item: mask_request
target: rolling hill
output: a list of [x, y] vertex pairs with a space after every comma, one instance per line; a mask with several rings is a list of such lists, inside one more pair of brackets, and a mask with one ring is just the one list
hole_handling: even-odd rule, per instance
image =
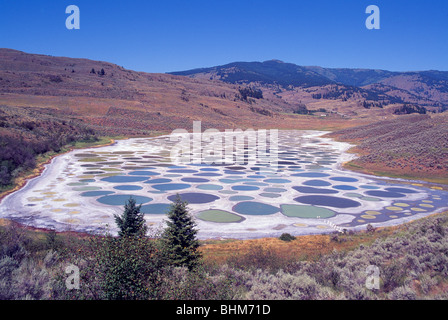
[[[0, 187], [7, 185], [25, 169], [35, 166], [35, 156], [48, 152], [59, 152], [64, 145], [77, 141], [93, 141], [99, 136], [145, 136], [155, 133], [167, 133], [176, 128], [191, 130], [194, 120], [202, 120], [202, 129], [266, 128], [335, 130], [370, 124], [381, 119], [374, 127], [389, 136], [374, 134], [367, 138], [355, 139], [363, 156], [357, 163], [375, 170], [411, 172], [433, 176], [446, 172], [446, 163], [440, 159], [446, 156], [446, 144], [429, 144], [425, 141], [444, 141], [446, 132], [445, 117], [426, 116], [418, 125], [408, 124], [404, 114], [442, 111], [448, 107], [448, 72], [432, 71], [400, 73], [381, 70], [351, 69], [333, 69], [318, 67], [305, 67], [274, 60], [262, 62], [237, 62], [222, 66], [165, 74], [137, 72], [107, 62], [32, 54], [9, 49], [0, 49], [0, 145], [4, 146], [0, 155]], [[337, 136], [345, 140], [351, 140], [369, 127], [365, 126], [342, 132]], [[411, 136], [402, 137], [399, 132], [412, 132]], [[413, 147], [403, 151], [403, 145]], [[393, 126], [385, 126], [390, 120]], [[424, 159], [428, 153], [432, 158]], [[384, 141], [395, 142], [385, 145]]]
[[282, 99], [274, 96], [269, 99], [242, 99], [239, 86], [218, 81], [203, 80], [165, 74], [153, 74], [128, 70], [116, 65], [106, 62], [31, 54], [9, 49], [0, 49], [0, 105], [12, 107], [37, 107], [55, 110], [69, 117], [79, 119], [103, 134], [116, 135], [144, 135], [154, 131], [170, 131], [177, 128], [191, 129], [193, 120], [202, 120], [204, 128], [248, 128], [271, 127], [275, 124], [281, 123], [285, 128], [296, 127], [297, 117], [289, 115], [295, 107]]
[[377, 110], [374, 114], [383, 116], [391, 113], [400, 104], [414, 104], [434, 112], [440, 112], [448, 109], [448, 72], [441, 71], [397, 72], [382, 70], [335, 68], [326, 68], [315, 66], [301, 66], [276, 60], [271, 60], [263, 62], [237, 62], [215, 67], [174, 72], [170, 74], [187, 76], [192, 78], [218, 80], [228, 83], [249, 85], [260, 89], [264, 92], [269, 92], [285, 100], [289, 103], [303, 103], [312, 109], [322, 108], [323, 101], [330, 106], [330, 110], [343, 113], [349, 117], [366, 116], [361, 107], [368, 109], [372, 107], [391, 110]]

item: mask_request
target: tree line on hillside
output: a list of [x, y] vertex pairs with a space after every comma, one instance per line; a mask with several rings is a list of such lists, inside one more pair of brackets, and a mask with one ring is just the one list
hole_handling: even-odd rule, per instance
[[245, 87], [243, 88], [239, 88], [238, 90], [240, 95], [240, 99], [243, 101], [248, 101], [248, 97], [254, 98], [257, 99], [263, 99], [263, 94], [261, 90], [260, 89], [256, 89], [249, 87]]
[[409, 114], [417, 113], [418, 114], [425, 114], [427, 113], [427, 109], [425, 107], [421, 107], [417, 105], [405, 104], [402, 105], [394, 110], [394, 114], [398, 115]]
[[97, 140], [95, 131], [80, 122], [76, 120], [65, 120], [52, 117], [44, 119], [23, 117], [5, 112], [0, 109], [0, 190], [12, 184], [14, 179], [20, 175], [25, 171], [32, 169], [36, 166], [36, 157], [49, 152], [60, 152], [63, 147], [76, 141], [95, 141]]
[[315, 110], [309, 110], [305, 104], [299, 104], [297, 108], [293, 112], [294, 114], [307, 115], [311, 115], [315, 113], [325, 113], [328, 111], [324, 108], [320, 108]]

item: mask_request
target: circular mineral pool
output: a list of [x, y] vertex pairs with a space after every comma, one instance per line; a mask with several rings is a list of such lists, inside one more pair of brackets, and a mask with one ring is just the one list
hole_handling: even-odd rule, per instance
[[[179, 195], [182, 201], [186, 201], [190, 204], [199, 204], [212, 202], [219, 199], [219, 197], [214, 195], [203, 193], [183, 193]], [[172, 195], [167, 198], [171, 201], [175, 201], [177, 197], [177, 195]]]
[[157, 184], [168, 183], [172, 181], [171, 179], [163, 178], [159, 178], [155, 179], [151, 179], [144, 182], [144, 183], [151, 184]]
[[281, 184], [286, 183], [290, 183], [291, 181], [287, 179], [277, 178], [270, 178], [272, 179], [268, 179], [262, 180], [267, 183]]
[[80, 194], [81, 196], [86, 197], [91, 197], [102, 196], [109, 195], [115, 193], [112, 191], [88, 191]]
[[360, 188], [367, 189], [379, 189], [380, 187], [372, 185], [361, 185]]
[[317, 172], [304, 172], [302, 173], [298, 173], [290, 175], [293, 176], [304, 177], [317, 178], [326, 177], [330, 176], [329, 174]]
[[145, 171], [141, 170], [143, 171], [133, 171], [129, 172], [129, 175], [134, 176], [149, 176], [160, 175], [160, 173], [152, 171]]
[[203, 178], [199, 178], [188, 177], [180, 179], [184, 182], [195, 183], [202, 183], [209, 182], [210, 180]]
[[269, 187], [267, 189], [266, 187], [263, 191], [267, 192], [280, 193], [288, 191], [286, 190], [288, 189], [273, 187]]
[[170, 191], [186, 189], [191, 187], [191, 185], [190, 184], [174, 183], [168, 183], [164, 184], [156, 184], [152, 186], [153, 188], [158, 190], [161, 191]]
[[239, 175], [245, 174], [245, 172], [244, 171], [236, 170], [224, 170], [225, 175], [226, 174]]
[[204, 171], [211, 172], [219, 171], [219, 169], [213, 168], [201, 168], [200, 171]]
[[231, 186], [232, 190], [239, 191], [252, 191], [259, 190], [259, 187], [255, 186], [243, 185], [237, 185], [235, 186]]
[[220, 223], [231, 223], [240, 222], [244, 220], [244, 218], [238, 215], [223, 210], [219, 210], [211, 209], [212, 210], [208, 210], [202, 211], [197, 214], [197, 218], [206, 221]]
[[153, 200], [153, 199], [148, 197], [135, 195], [109, 195], [98, 198], [97, 201], [103, 204], [110, 205], [117, 205], [124, 206], [126, 203], [131, 197], [136, 200], [136, 205], [141, 204], [149, 202]]
[[271, 205], [258, 202], [250, 201], [246, 201], [248, 202], [241, 202], [237, 204], [233, 207], [233, 211], [234, 211], [241, 214], [248, 215], [270, 215], [279, 212], [279, 208]]
[[135, 176], [131, 176], [115, 175], [117, 176], [112, 176], [101, 179], [103, 181], [114, 183], [123, 183], [138, 182], [142, 181], [147, 180], [147, 177]]
[[73, 190], [78, 191], [93, 191], [102, 189], [103, 188], [96, 186], [98, 187], [92, 186], [85, 186], [83, 187], [77, 187], [73, 188]]
[[233, 170], [244, 170], [247, 168], [243, 166], [228, 166], [230, 167], [226, 167], [226, 169]]
[[343, 198], [331, 196], [313, 195], [303, 196], [295, 198], [294, 200], [305, 204], [325, 206], [339, 208], [348, 208], [361, 206], [361, 203], [350, 199]]
[[222, 190], [223, 188], [223, 186], [212, 184], [204, 184], [197, 186], [198, 189], [205, 190]]
[[290, 217], [309, 218], [328, 218], [333, 216], [337, 213], [329, 209], [307, 205], [297, 205], [285, 204], [281, 206], [281, 212], [286, 216]]
[[139, 190], [144, 189], [140, 186], [130, 185], [118, 185], [120, 186], [115, 186], [114, 189], [127, 191], [132, 190]]
[[350, 190], [355, 190], [358, 188], [353, 186], [347, 185], [336, 185], [332, 187], [334, 188], [334, 189], [347, 191]]
[[405, 197], [405, 195], [401, 193], [388, 191], [376, 190], [372, 190], [370, 191], [366, 191], [366, 194], [372, 196], [377, 197], [396, 198], [400, 198]]
[[169, 211], [171, 206], [170, 204], [162, 203], [157, 203], [153, 204], [143, 205], [139, 211], [145, 214], [165, 214]]
[[266, 198], [276, 198], [281, 197], [281, 194], [275, 193], [263, 192], [265, 193], [260, 193], [259, 195]]
[[310, 186], [321, 187], [325, 186], [329, 186], [332, 184], [328, 182], [323, 180], [309, 180], [302, 183], [305, 185]]
[[224, 194], [230, 194], [228, 195], [232, 194], [236, 194], [238, 193], [237, 191], [229, 190], [222, 190], [218, 192]]
[[232, 196], [228, 199], [231, 201], [247, 201], [252, 200], [255, 198], [251, 196], [242, 196], [238, 195], [236, 196]]
[[294, 186], [293, 189], [301, 193], [306, 193], [325, 194], [333, 194], [338, 193], [338, 191], [330, 189], [316, 188], [312, 187], [300, 186]]
[[208, 177], [206, 176], [210, 177], [217, 176], [222, 176], [222, 174], [213, 172], [204, 172], [200, 173], [194, 174], [194, 176], [203, 176]]
[[390, 192], [401, 193], [417, 193], [417, 191], [415, 190], [405, 188], [395, 187], [392, 187], [384, 189]]
[[262, 182], [252, 181], [248, 181], [250, 182], [243, 182], [244, 185], [261, 186], [268, 186], [269, 184]]
[[189, 169], [171, 169], [173, 170], [168, 170], [168, 172], [175, 173], [195, 173], [199, 172], [197, 170]]
[[348, 177], [331, 177], [330, 180], [342, 182], [357, 182], [358, 180], [359, 179]]

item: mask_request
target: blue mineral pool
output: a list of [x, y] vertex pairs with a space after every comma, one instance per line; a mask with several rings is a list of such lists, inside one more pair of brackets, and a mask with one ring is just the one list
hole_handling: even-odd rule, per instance
[[307, 181], [306, 181], [302, 184], [309, 186], [313, 186], [320, 187], [329, 186], [332, 184], [328, 182], [323, 180], [309, 180]]
[[243, 196], [237, 195], [239, 196], [232, 196], [228, 199], [231, 201], [245, 201], [254, 200], [254, 197], [250, 196]]
[[200, 173], [192, 174], [195, 176], [203, 176], [207, 177], [222, 176], [222, 174], [213, 172], [204, 172]]
[[117, 176], [112, 176], [100, 179], [103, 181], [114, 183], [125, 183], [138, 182], [147, 180], [147, 177], [133, 176], [115, 175]]
[[301, 177], [318, 178], [326, 177], [330, 176], [330, 175], [326, 173], [314, 172], [305, 172], [301, 173], [293, 174], [291, 176]]
[[168, 170], [168, 172], [175, 173], [195, 173], [199, 172], [197, 170], [187, 169], [175, 169], [171, 170]]
[[319, 188], [302, 186], [294, 186], [293, 189], [301, 193], [306, 193], [325, 194], [334, 194], [339, 192], [336, 190]]
[[81, 196], [86, 197], [95, 197], [107, 195], [114, 194], [114, 192], [112, 191], [88, 191], [80, 194]]
[[390, 188], [386, 188], [384, 189], [390, 192], [403, 193], [416, 193], [417, 191], [411, 189], [396, 187], [388, 187]]
[[358, 179], [349, 177], [331, 177], [330, 180], [342, 182], [355, 182], [359, 181]]
[[400, 198], [405, 197], [405, 194], [401, 193], [388, 191], [376, 190], [373, 190], [365, 192], [367, 195], [378, 197], [393, 198]]
[[164, 184], [158, 184], [152, 185], [153, 188], [158, 190], [161, 191], [169, 191], [186, 189], [191, 187], [191, 185], [190, 184], [176, 183], [168, 183]]
[[151, 184], [159, 184], [172, 182], [172, 179], [164, 178], [157, 178], [155, 179], [151, 179], [144, 182], [144, 183]]
[[330, 196], [312, 195], [307, 196], [303, 196], [294, 198], [295, 201], [300, 202], [305, 204], [325, 206], [339, 208], [347, 208], [358, 207], [362, 204], [354, 200], [338, 197]]
[[141, 204], [149, 202], [153, 200], [153, 199], [148, 197], [135, 195], [107, 195], [97, 199], [97, 201], [103, 204], [109, 205], [124, 206], [126, 203], [131, 197], [136, 200], [136, 205]]
[[134, 185], [118, 185], [120, 186], [115, 186], [113, 187], [114, 189], [126, 191], [139, 190], [143, 189], [143, 187]]
[[[182, 201], [186, 201], [190, 204], [199, 204], [212, 202], [219, 199], [219, 197], [211, 194], [201, 193], [181, 193], [179, 195]], [[177, 195], [172, 195], [167, 198], [171, 201], [175, 201], [177, 197]]]
[[262, 180], [267, 183], [281, 184], [286, 183], [290, 183], [291, 181], [291, 180], [279, 178], [272, 178], [268, 179]]
[[357, 190], [358, 188], [354, 186], [348, 185], [336, 185], [331, 188], [333, 188], [339, 190], [343, 190], [347, 191], [352, 190]]
[[133, 171], [129, 172], [129, 175], [144, 176], [149, 176], [160, 175], [160, 173], [152, 171]]
[[202, 183], [209, 182], [210, 180], [202, 178], [198, 178], [189, 177], [185, 178], [180, 179], [185, 182], [196, 183]]
[[271, 205], [259, 202], [252, 201], [248, 201], [246, 202], [241, 202], [235, 205], [232, 210], [238, 213], [246, 215], [271, 215], [275, 213], [279, 212], [279, 208]]
[[152, 204], [142, 205], [140, 212], [144, 213], [145, 214], [165, 214], [169, 211], [171, 206], [170, 204], [162, 203], [156, 203]]
[[259, 190], [259, 187], [255, 186], [243, 185], [235, 185], [237, 186], [232, 186], [231, 189], [237, 191], [250, 191]]
[[223, 186], [214, 184], [201, 184], [203, 185], [198, 185], [197, 188], [203, 190], [222, 190], [223, 188]]

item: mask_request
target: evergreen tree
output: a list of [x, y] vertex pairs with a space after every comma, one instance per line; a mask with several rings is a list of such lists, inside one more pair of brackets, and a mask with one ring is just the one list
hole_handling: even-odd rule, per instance
[[181, 200], [180, 196], [178, 194], [175, 201], [171, 206], [168, 216], [167, 227], [164, 231], [163, 235], [163, 239], [166, 246], [167, 256], [169, 264], [177, 266], [185, 266], [192, 270], [198, 263], [201, 256], [198, 250], [199, 242], [196, 238], [197, 231], [195, 228], [196, 225], [187, 207], [188, 203]]
[[137, 206], [136, 204], [136, 200], [131, 197], [126, 203], [124, 211], [122, 215], [114, 215], [116, 223], [119, 229], [119, 237], [132, 236], [145, 236], [147, 231], [147, 227], [145, 223], [144, 214], [140, 212], [141, 205]]

